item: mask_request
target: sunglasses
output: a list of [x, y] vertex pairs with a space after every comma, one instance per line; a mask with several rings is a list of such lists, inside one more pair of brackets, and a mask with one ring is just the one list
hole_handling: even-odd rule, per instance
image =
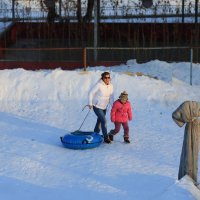
[[110, 77], [106, 77], [105, 75], [104, 79], [110, 79]]

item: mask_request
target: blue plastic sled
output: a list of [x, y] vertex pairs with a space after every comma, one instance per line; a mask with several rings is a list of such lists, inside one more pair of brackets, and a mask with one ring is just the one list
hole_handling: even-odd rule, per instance
[[103, 139], [101, 135], [97, 133], [93, 132], [76, 131], [71, 133], [64, 135], [66, 136], [60, 137], [61, 141], [64, 146], [65, 147], [71, 149], [89, 149], [97, 147], [102, 143]]

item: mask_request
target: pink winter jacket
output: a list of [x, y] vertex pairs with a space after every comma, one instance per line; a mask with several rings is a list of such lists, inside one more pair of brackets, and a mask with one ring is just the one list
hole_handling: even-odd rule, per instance
[[132, 120], [132, 110], [130, 102], [128, 101], [124, 104], [121, 103], [120, 100], [116, 100], [113, 105], [111, 111], [111, 121], [114, 122], [122, 122], [120, 123], [127, 122], [128, 120]]

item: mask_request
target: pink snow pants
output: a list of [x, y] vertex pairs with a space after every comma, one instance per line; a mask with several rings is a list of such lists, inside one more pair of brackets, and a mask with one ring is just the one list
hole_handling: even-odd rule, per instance
[[124, 130], [124, 137], [129, 138], [129, 129], [128, 122], [120, 123], [122, 122], [114, 122], [115, 126], [115, 128], [116, 129], [112, 130], [112, 134], [115, 135], [120, 131], [121, 126], [121, 124]]

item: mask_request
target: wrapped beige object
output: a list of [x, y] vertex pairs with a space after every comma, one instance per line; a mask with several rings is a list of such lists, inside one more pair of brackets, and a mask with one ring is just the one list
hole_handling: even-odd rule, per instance
[[199, 102], [191, 101], [185, 101], [172, 113], [172, 117], [176, 124], [180, 127], [181, 127], [186, 123], [184, 134], [184, 137], [180, 162], [178, 177], [178, 179], [180, 179], [187, 174], [188, 175], [196, 182], [197, 181], [198, 161], [199, 141], [200, 127], [200, 123], [198, 119], [199, 116], [200, 118], [200, 104]]

